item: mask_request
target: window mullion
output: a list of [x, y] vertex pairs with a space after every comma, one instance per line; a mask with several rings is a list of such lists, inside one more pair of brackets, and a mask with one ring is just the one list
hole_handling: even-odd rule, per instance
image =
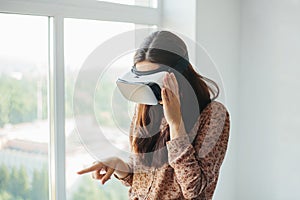
[[49, 63], [50, 68], [49, 87], [50, 109], [49, 113], [50, 123], [50, 157], [50, 182], [49, 186], [50, 192], [50, 200], [66, 200], [65, 169], [65, 114], [64, 73], [64, 18], [61, 16], [55, 16], [53, 17], [49, 17]]

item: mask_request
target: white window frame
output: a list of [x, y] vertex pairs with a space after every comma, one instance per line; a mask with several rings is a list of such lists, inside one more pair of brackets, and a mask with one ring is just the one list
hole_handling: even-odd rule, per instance
[[65, 69], [64, 60], [64, 19], [69, 18], [86, 19], [106, 21], [124, 22], [148, 25], [154, 25], [161, 26], [162, 11], [162, 0], [157, 0], [157, 8], [145, 7], [119, 4], [92, 0], [0, 0], [0, 13], [6, 13], [32, 15], [45, 16], [49, 17], [49, 82], [48, 86], [49, 110], [50, 133], [49, 152], [49, 188], [50, 200], [66, 200], [65, 164], [66, 160], [65, 155], [65, 97], [64, 73]]

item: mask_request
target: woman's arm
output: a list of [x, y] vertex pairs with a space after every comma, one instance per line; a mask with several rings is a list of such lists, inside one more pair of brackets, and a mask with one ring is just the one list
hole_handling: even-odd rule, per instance
[[212, 184], [216, 184], [219, 174], [219, 170], [224, 158], [227, 147], [227, 145], [229, 134], [229, 114], [223, 105], [217, 102], [213, 102], [202, 112], [199, 123], [199, 128], [195, 135], [194, 146], [190, 143], [189, 136], [178, 133], [174, 133], [174, 135], [183, 135], [175, 138], [167, 142], [167, 144], [169, 163], [174, 169], [177, 180], [181, 187], [184, 197], [189, 199], [201, 196], [204, 189]]
[[115, 170], [114, 176], [119, 180], [120, 180], [123, 185], [128, 186], [132, 186], [133, 176], [133, 160], [131, 156], [129, 158], [129, 162], [127, 163], [123, 161], [123, 162], [119, 164], [123, 166], [123, 167], [119, 169], [126, 169], [123, 171]]
[[[177, 81], [173, 73], [166, 75], [163, 80], [164, 86], [162, 90], [162, 98], [164, 113], [164, 115], [170, 127], [170, 140], [166, 144], [168, 151], [168, 157], [169, 163], [174, 169], [176, 178], [181, 187], [184, 197], [190, 199], [197, 197], [206, 198], [206, 194], [202, 194], [206, 187], [211, 196], [214, 189], [218, 178], [219, 170], [224, 158], [227, 147], [229, 132], [229, 115], [225, 107], [220, 103], [216, 102], [212, 102], [203, 110], [199, 119], [198, 130], [197, 134], [189, 133], [187, 136], [182, 118], [178, 85]], [[194, 145], [191, 144], [189, 138], [191, 135], [196, 137], [194, 140]]]
[[[133, 154], [130, 154], [128, 163], [125, 162], [121, 159], [117, 157], [110, 157], [103, 161], [97, 161], [93, 163], [93, 165], [77, 172], [79, 174], [83, 174], [87, 173], [92, 172], [92, 177], [97, 180], [99, 180], [104, 184], [106, 183], [105, 182], [111, 178], [111, 175], [113, 175], [118, 179], [126, 186], [132, 186], [133, 176], [133, 169], [134, 163]], [[133, 130], [134, 128], [135, 130], [136, 111], [135, 113], [130, 126], [130, 134], [132, 134]], [[102, 170], [106, 171], [105, 175], [104, 173], [101, 174]], [[131, 145], [131, 141], [129, 136], [130, 147]]]

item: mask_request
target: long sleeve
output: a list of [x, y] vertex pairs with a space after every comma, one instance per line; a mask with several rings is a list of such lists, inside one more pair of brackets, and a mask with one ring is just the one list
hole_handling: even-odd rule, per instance
[[[225, 156], [229, 135], [229, 115], [225, 107], [221, 103], [213, 102], [204, 109], [199, 118], [199, 119], [194, 128], [194, 133], [190, 133], [185, 136], [179, 137], [167, 142], [168, 155], [169, 163], [174, 170], [177, 181], [181, 188], [184, 197], [187, 199], [199, 198], [204, 199], [211, 199], [217, 182], [220, 168]], [[194, 140], [189, 138], [194, 134]]]
[[133, 159], [131, 155], [129, 158], [128, 164], [127, 162], [129, 168], [129, 172], [127, 176], [123, 178], [119, 178], [115, 173], [114, 176], [118, 179], [119, 179], [122, 184], [129, 187], [130, 186], [132, 186], [133, 176]]

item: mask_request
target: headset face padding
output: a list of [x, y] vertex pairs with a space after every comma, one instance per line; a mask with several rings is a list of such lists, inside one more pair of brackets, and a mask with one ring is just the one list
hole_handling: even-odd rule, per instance
[[159, 85], [156, 83], [152, 82], [148, 84], [155, 96], [158, 101], [161, 101], [162, 100], [161, 93], [161, 89]]

